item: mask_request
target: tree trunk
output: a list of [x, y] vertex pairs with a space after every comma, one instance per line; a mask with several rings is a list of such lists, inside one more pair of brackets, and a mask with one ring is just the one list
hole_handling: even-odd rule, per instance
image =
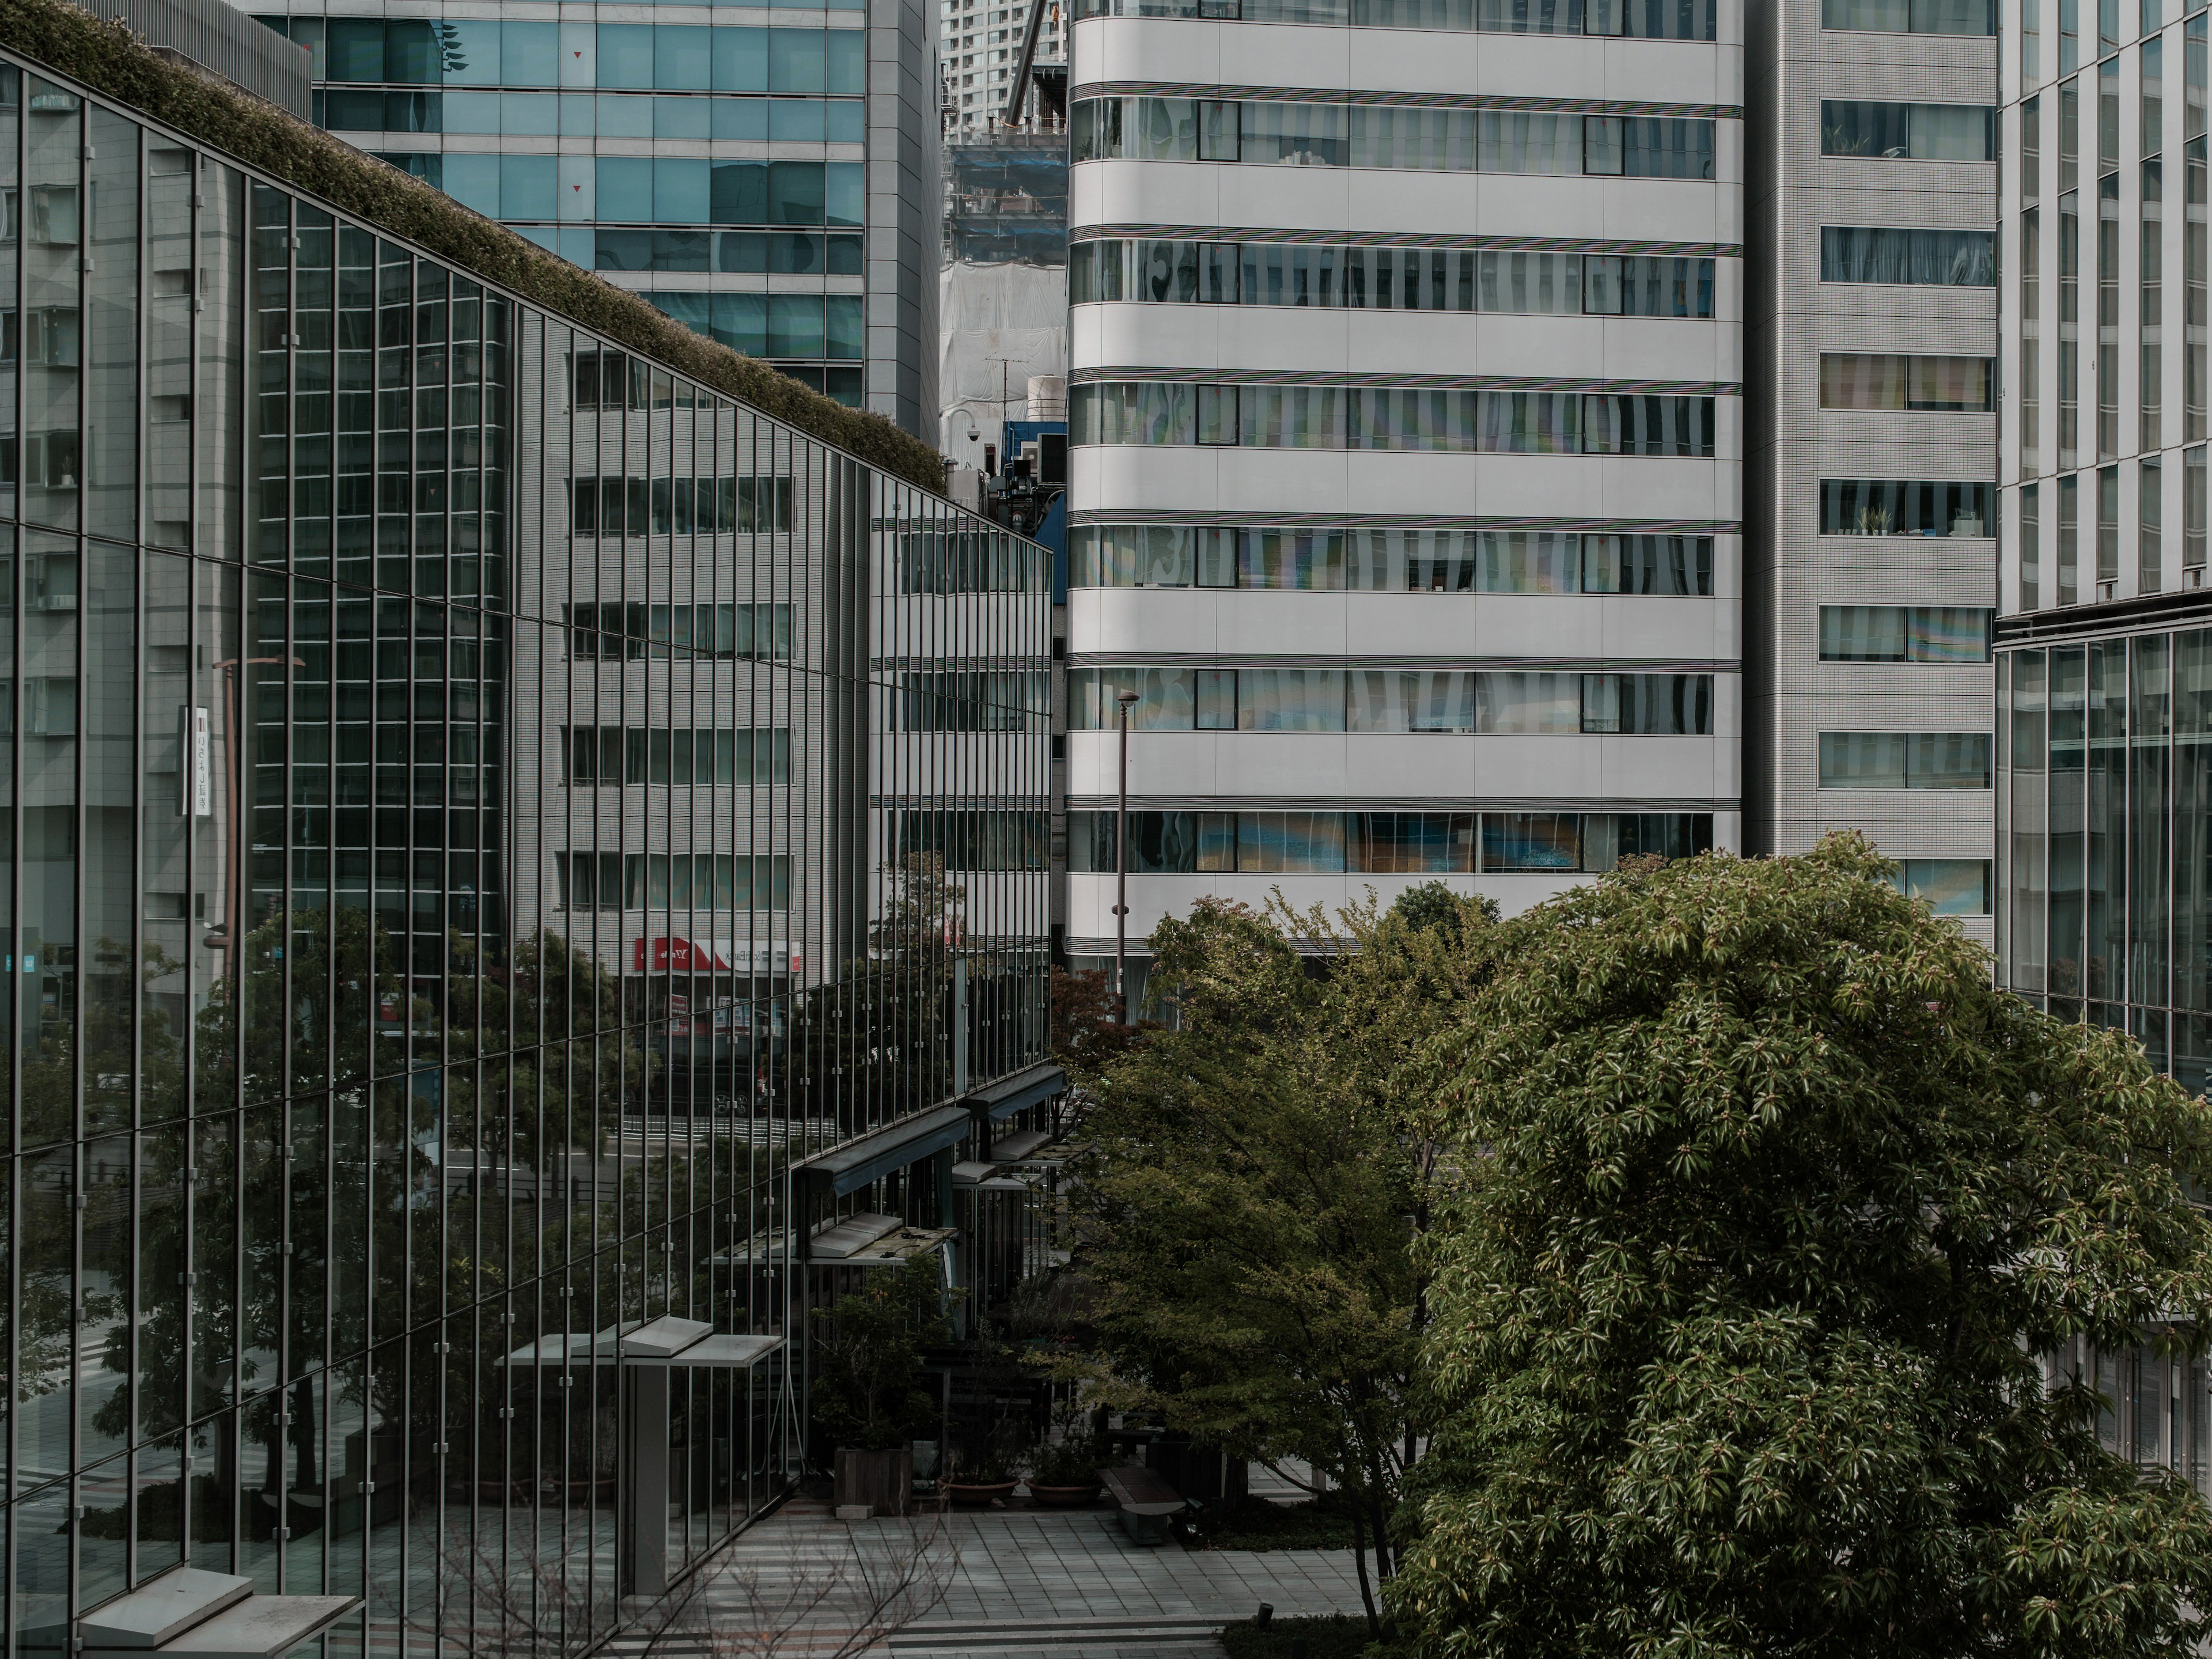
[[1381, 1640], [1382, 1628], [1370, 1584], [1366, 1559], [1365, 1527], [1356, 1500], [1350, 1507], [1354, 1533], [1355, 1564], [1370, 1639]]

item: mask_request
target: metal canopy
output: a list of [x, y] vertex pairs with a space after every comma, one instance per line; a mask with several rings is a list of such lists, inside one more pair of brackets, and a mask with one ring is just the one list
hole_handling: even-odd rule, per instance
[[896, 1121], [836, 1148], [813, 1156], [793, 1166], [793, 1174], [821, 1196], [844, 1196], [883, 1176], [957, 1144], [969, 1133], [973, 1124], [968, 1107], [955, 1104], [940, 1107]]
[[991, 1123], [1040, 1103], [1066, 1090], [1066, 1073], [1059, 1064], [1048, 1061], [1036, 1064], [981, 1089], [971, 1091], [965, 1097], [965, 1104], [981, 1123]]
[[618, 1339], [618, 1350], [623, 1360], [664, 1360], [693, 1346], [713, 1333], [712, 1322], [693, 1320], [666, 1315], [641, 1326]]
[[672, 1367], [732, 1369], [748, 1369], [785, 1345], [785, 1336], [721, 1334], [708, 1335], [690, 1346], [666, 1356], [625, 1356], [624, 1364], [634, 1367]]
[[550, 1368], [577, 1363], [601, 1365], [657, 1366], [677, 1365], [740, 1369], [749, 1367], [784, 1344], [785, 1337], [714, 1333], [712, 1324], [670, 1316], [646, 1323], [632, 1322], [597, 1333], [552, 1334], [512, 1352], [506, 1362], [511, 1365], [540, 1364]]

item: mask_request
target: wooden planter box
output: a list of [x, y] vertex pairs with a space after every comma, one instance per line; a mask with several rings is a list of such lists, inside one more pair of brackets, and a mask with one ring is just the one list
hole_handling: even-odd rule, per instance
[[896, 1516], [907, 1514], [910, 1505], [913, 1475], [913, 1454], [911, 1445], [881, 1450], [842, 1448], [835, 1451], [834, 1504], [838, 1507], [866, 1504], [872, 1516]]

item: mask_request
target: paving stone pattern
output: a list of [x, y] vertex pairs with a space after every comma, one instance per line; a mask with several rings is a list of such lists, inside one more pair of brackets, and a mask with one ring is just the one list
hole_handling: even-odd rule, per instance
[[[1358, 1611], [1362, 1603], [1349, 1551], [1197, 1551], [1175, 1544], [1140, 1547], [1122, 1534], [1110, 1510], [1012, 1510], [952, 1514], [944, 1524], [957, 1559], [948, 1566], [942, 1600], [890, 1637], [887, 1651], [903, 1659], [945, 1659], [971, 1653], [1001, 1659], [1185, 1659], [1221, 1653], [1213, 1634], [1226, 1621], [1249, 1617], [1264, 1601], [1281, 1616]], [[825, 1502], [796, 1499], [744, 1534], [714, 1566], [706, 1594], [708, 1607], [738, 1615], [769, 1586], [836, 1570], [829, 1563], [893, 1560], [912, 1534], [905, 1522], [838, 1522]], [[851, 1624], [827, 1602], [793, 1653], [834, 1649], [836, 1627]]]

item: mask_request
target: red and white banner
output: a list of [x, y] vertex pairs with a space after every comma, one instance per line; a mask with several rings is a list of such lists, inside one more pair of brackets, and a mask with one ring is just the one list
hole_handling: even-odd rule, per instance
[[796, 973], [801, 971], [803, 957], [781, 942], [745, 942], [663, 936], [648, 939], [641, 938], [633, 942], [633, 972], [742, 972], [752, 974]]

